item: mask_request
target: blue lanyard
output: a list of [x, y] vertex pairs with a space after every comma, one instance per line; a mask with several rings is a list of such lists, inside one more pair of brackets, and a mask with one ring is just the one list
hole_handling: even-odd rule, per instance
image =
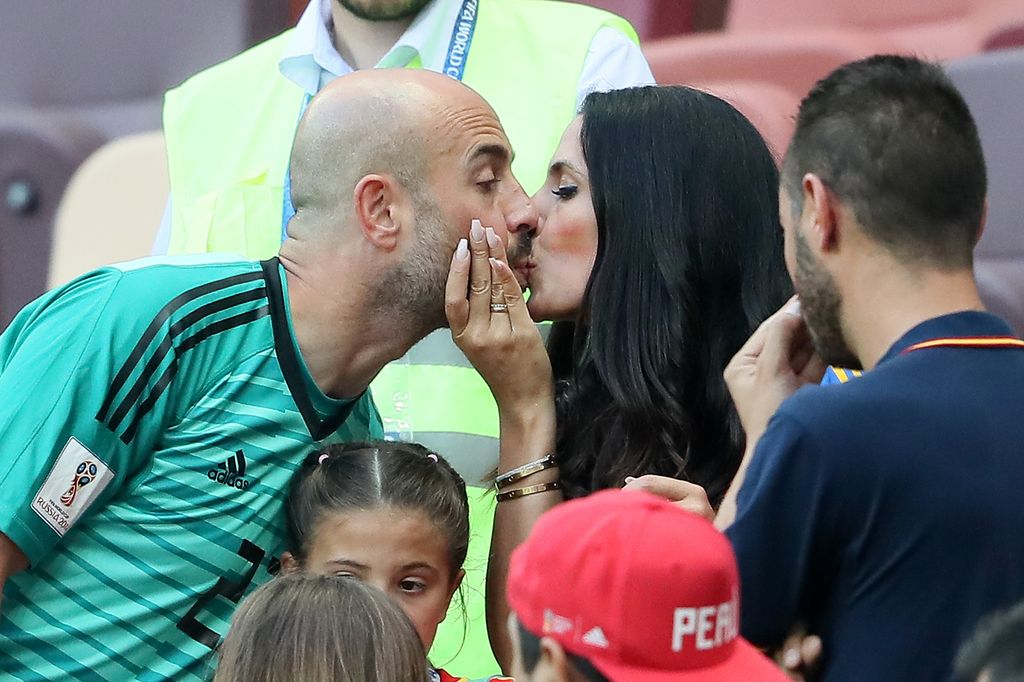
[[[478, 15], [479, 0], [463, 0], [451, 34], [442, 73], [461, 82], [464, 76], [465, 68], [473, 38]], [[283, 207], [281, 237], [283, 243], [287, 235], [287, 224], [295, 213], [291, 195], [290, 165], [286, 169], [283, 185]], [[306, 93], [299, 111], [298, 119], [301, 120], [312, 98], [312, 94]]]

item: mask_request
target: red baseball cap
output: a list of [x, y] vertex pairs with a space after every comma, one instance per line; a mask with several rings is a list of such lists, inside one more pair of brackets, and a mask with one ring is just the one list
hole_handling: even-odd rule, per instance
[[508, 603], [526, 630], [540, 637], [552, 637], [568, 652], [583, 657], [613, 682], [688, 680], [732, 682], [768, 682], [789, 680], [784, 673], [739, 635], [739, 582], [735, 557], [729, 541], [710, 522], [646, 492], [610, 490], [559, 505], [539, 519], [530, 536], [512, 555], [507, 586]]

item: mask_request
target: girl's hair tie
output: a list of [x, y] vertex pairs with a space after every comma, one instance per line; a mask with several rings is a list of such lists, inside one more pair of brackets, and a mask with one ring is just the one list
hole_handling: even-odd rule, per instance
[[328, 453], [324, 453], [320, 455], [318, 460], [318, 464], [322, 464], [329, 458], [329, 454]]
[[429, 459], [436, 463], [439, 461], [437, 455], [433, 453], [431, 453], [427, 455]]

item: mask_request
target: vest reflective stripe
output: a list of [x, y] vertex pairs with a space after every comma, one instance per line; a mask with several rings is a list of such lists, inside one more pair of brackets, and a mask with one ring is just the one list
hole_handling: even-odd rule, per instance
[[449, 329], [441, 329], [432, 333], [417, 344], [401, 359], [396, 363], [425, 364], [455, 366], [471, 368], [472, 366], [466, 357], [453, 343]]
[[446, 458], [463, 477], [469, 485], [484, 487], [492, 484], [496, 473], [490, 454], [498, 449], [498, 438], [458, 432], [416, 431], [414, 440], [435, 451], [450, 453]]

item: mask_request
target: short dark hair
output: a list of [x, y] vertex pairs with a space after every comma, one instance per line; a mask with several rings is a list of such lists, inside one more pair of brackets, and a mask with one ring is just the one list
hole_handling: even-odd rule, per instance
[[[525, 668], [528, 672], [532, 672], [537, 666], [540, 660], [541, 654], [540, 638], [525, 628], [522, 623], [519, 624], [520, 653]], [[573, 667], [582, 677], [590, 682], [610, 682], [603, 674], [596, 670], [588, 660], [580, 656], [566, 652], [568, 660]]]
[[956, 659], [956, 673], [959, 678], [973, 682], [984, 671], [988, 671], [991, 682], [1024, 682], [1024, 602], [1007, 610], [993, 615], [983, 620], [972, 638], [963, 646]]
[[879, 55], [844, 65], [816, 84], [801, 104], [794, 134], [783, 165], [783, 184], [797, 213], [802, 209], [802, 178], [808, 172], [816, 173], [835, 195], [852, 209], [867, 234], [903, 260], [947, 269], [969, 267], [983, 214], [987, 183], [984, 159], [975, 123], [964, 99], [940, 66], [910, 57]]

